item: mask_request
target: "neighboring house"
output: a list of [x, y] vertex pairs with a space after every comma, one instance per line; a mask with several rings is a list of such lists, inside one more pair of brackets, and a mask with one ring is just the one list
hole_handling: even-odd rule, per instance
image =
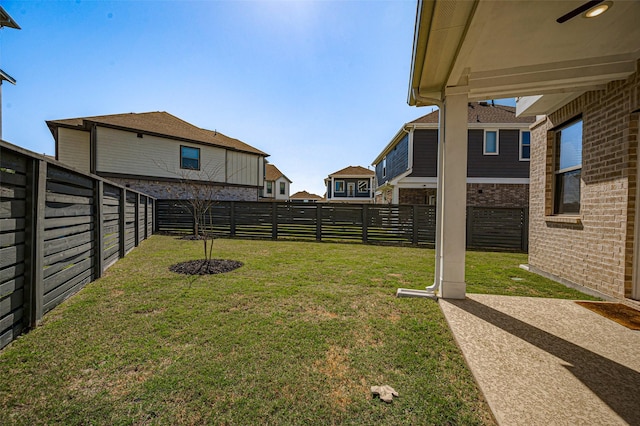
[[366, 168], [359, 166], [349, 166], [331, 174], [324, 180], [327, 190], [326, 197], [326, 201], [331, 202], [372, 203], [373, 199], [373, 194], [374, 172]]
[[[467, 206], [524, 207], [528, 206], [530, 136], [529, 127], [534, 118], [515, 116], [515, 108], [486, 102], [469, 102], [468, 109]], [[376, 175], [375, 202], [380, 203], [434, 205], [436, 200], [439, 110], [405, 124], [373, 162]]]
[[199, 128], [166, 112], [147, 112], [110, 115], [46, 121], [55, 139], [56, 149], [56, 159], [82, 171], [96, 174], [150, 195], [159, 199], [183, 199], [193, 197], [195, 192], [202, 197], [209, 197], [220, 200], [256, 201], [264, 185], [264, 165], [267, 154], [245, 143], [217, 132]]
[[303, 190], [304, 191], [299, 191], [294, 194], [290, 196], [289, 200], [292, 202], [315, 203], [324, 201], [324, 197], [314, 194], [308, 192]]
[[[5, 10], [0, 5], [0, 29], [5, 27], [12, 28], [20, 30], [21, 28]], [[0, 69], [0, 140], [2, 137], [2, 83], [6, 81], [14, 85], [16, 84], [16, 80], [4, 71]]]
[[291, 182], [276, 166], [267, 163], [265, 167], [265, 174], [264, 185], [262, 193], [262, 198], [265, 199], [284, 201], [289, 199], [290, 187]]
[[[529, 265], [532, 270], [568, 284], [574, 284], [640, 307], [640, 222], [638, 168], [638, 152], [640, 117], [640, 6], [638, 2], [610, 1], [593, 6], [595, 2], [573, 1], [551, 2], [479, 2], [422, 0], [418, 5], [408, 98], [409, 105], [439, 105], [443, 118], [443, 138], [439, 182], [444, 189], [439, 195], [436, 246], [435, 285], [427, 290], [438, 290], [443, 297], [465, 298], [465, 214], [460, 208], [466, 197], [464, 182], [467, 160], [466, 146], [459, 140], [467, 131], [466, 104], [473, 100], [518, 97], [517, 110], [522, 115], [543, 115], [532, 126], [530, 173], [529, 233]], [[600, 15], [585, 9], [591, 6], [602, 7]]]

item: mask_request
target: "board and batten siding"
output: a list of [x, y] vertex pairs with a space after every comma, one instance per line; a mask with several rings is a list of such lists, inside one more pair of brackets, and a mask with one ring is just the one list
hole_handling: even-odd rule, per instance
[[234, 151], [227, 151], [227, 183], [243, 185], [262, 186], [263, 184], [263, 175], [262, 171], [264, 170], [263, 158], [258, 155]]
[[[225, 149], [212, 146], [206, 146], [190, 143], [144, 134], [142, 138], [138, 137], [136, 133], [103, 127], [97, 127], [97, 172], [155, 177], [176, 178], [188, 177], [188, 179], [225, 182]], [[180, 169], [180, 145], [201, 149], [201, 172]]]
[[57, 129], [59, 142], [58, 147], [58, 160], [78, 170], [89, 173], [90, 169], [90, 132], [87, 131], [77, 130], [61, 127]]

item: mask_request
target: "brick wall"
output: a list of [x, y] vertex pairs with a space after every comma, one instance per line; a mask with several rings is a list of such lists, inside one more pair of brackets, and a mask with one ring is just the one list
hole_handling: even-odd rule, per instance
[[[469, 183], [467, 186], [467, 205], [477, 207], [503, 207], [520, 208], [528, 206], [529, 198], [529, 184], [487, 184]], [[399, 189], [399, 200], [400, 204], [430, 204], [430, 199], [435, 199], [436, 192], [436, 188], [428, 188], [424, 189], [418, 188]]]
[[108, 178], [110, 180], [133, 189], [150, 195], [158, 199], [185, 199], [192, 198], [194, 193], [199, 192], [200, 197], [207, 198], [213, 194], [213, 199], [227, 201], [257, 201], [258, 197], [258, 190], [254, 188], [234, 186], [215, 185], [199, 184], [197, 183], [185, 185], [162, 181], [134, 179], [116, 178]]
[[[638, 96], [639, 80], [637, 72], [626, 80], [609, 83], [604, 90], [588, 92], [550, 115], [533, 126], [530, 177], [530, 214], [529, 263], [535, 268], [559, 278], [617, 298], [631, 297], [632, 287], [634, 226], [635, 219], [638, 127]], [[562, 217], [553, 216], [553, 129], [581, 115], [583, 122], [582, 177], [581, 188], [581, 213], [564, 221]]]

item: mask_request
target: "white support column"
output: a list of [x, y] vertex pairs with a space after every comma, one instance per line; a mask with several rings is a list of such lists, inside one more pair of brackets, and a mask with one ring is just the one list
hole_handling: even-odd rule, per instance
[[398, 185], [395, 185], [392, 190], [392, 204], [399, 204], [399, 189]]
[[435, 267], [437, 271], [436, 281], [439, 282], [440, 298], [464, 299], [466, 295], [465, 269], [466, 231], [467, 162], [468, 126], [467, 120], [468, 102], [467, 93], [448, 95], [445, 99], [444, 106], [440, 112], [444, 126], [440, 126], [440, 132], [444, 131], [444, 139], [440, 138], [442, 151], [441, 167], [438, 171], [438, 212], [437, 239], [439, 267]]

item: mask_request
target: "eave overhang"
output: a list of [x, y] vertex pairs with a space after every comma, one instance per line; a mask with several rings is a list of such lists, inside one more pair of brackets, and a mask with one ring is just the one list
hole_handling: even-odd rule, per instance
[[502, 2], [481, 0], [466, 1], [423, 0], [418, 3], [411, 69], [408, 103], [415, 106], [436, 105], [449, 94], [466, 93], [470, 101], [478, 100], [539, 95], [556, 95], [547, 104], [554, 107], [563, 99], [568, 99], [590, 90], [598, 90], [611, 81], [624, 79], [634, 72], [640, 55], [640, 2], [615, 0], [607, 13], [592, 19], [577, 16], [563, 23], [558, 23], [557, 18], [584, 4], [584, 0], [571, 0], [555, 2], [541, 2], [533, 0]]
[[7, 81], [10, 83], [15, 85], [16, 84], [16, 80], [12, 77], [2, 70], [0, 68], [0, 85], [2, 81]]

